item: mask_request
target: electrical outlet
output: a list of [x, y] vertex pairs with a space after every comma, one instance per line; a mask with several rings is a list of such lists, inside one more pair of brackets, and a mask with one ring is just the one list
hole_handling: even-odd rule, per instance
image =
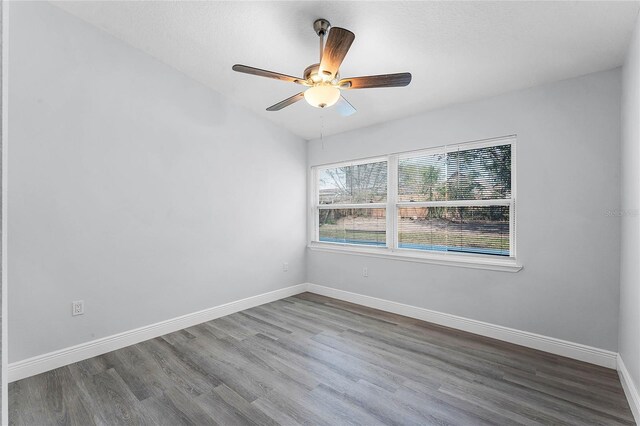
[[365, 278], [369, 276], [368, 273], [368, 269], [367, 267], [363, 267], [362, 274], [364, 278], [365, 276]]
[[283, 265], [283, 272], [288, 272], [289, 268], [289, 266], [288, 262], [284, 262]]
[[79, 300], [77, 301], [73, 301], [72, 304], [72, 316], [83, 315], [84, 313], [84, 302], [83, 300]]

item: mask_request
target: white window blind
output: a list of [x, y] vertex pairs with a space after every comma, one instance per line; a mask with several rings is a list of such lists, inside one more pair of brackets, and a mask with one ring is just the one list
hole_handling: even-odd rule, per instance
[[407, 249], [507, 256], [511, 256], [511, 142], [468, 149], [463, 146], [445, 147], [442, 151], [425, 154], [405, 154], [400, 158], [398, 166], [398, 248]]

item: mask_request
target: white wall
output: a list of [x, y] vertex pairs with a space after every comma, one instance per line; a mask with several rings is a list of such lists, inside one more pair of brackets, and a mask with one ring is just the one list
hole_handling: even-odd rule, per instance
[[[525, 268], [517, 273], [478, 270], [313, 251], [308, 252], [308, 281], [314, 283], [567, 340], [610, 350], [617, 351], [619, 290], [620, 218], [606, 216], [606, 211], [619, 209], [620, 109], [620, 70], [616, 69], [476, 102], [464, 104], [310, 142], [308, 150], [308, 166], [312, 165], [508, 135], [517, 133], [517, 240], [518, 260]], [[364, 266], [368, 267], [369, 277], [364, 279], [361, 275]]]
[[[167, 66], [46, 3], [10, 3], [10, 42], [8, 244], [10, 362], [302, 282], [305, 278], [306, 142], [234, 105], [217, 94]], [[84, 299], [86, 315], [71, 317], [71, 300]], [[281, 271], [284, 261], [289, 262], [290, 272]]]
[[623, 214], [621, 228], [621, 273], [619, 353], [639, 392], [640, 387], [640, 226], [638, 213], [640, 210], [640, 19], [634, 33], [622, 74], [622, 161], [621, 204]]

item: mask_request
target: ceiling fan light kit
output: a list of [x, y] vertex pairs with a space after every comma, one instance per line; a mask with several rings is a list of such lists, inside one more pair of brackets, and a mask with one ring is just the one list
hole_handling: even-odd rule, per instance
[[[303, 78], [296, 77], [244, 65], [236, 64], [231, 68], [235, 71], [295, 83], [307, 87], [307, 89], [267, 108], [267, 111], [278, 111], [304, 98], [309, 105], [318, 108], [327, 108], [338, 104], [338, 111], [342, 116], [347, 116], [356, 112], [355, 108], [342, 96], [341, 90], [389, 87], [400, 87], [407, 86], [411, 81], [411, 73], [388, 74], [340, 79], [339, 68], [355, 38], [353, 32], [337, 27], [332, 27], [327, 19], [317, 19], [313, 25], [314, 30], [319, 37], [320, 55], [319, 63], [310, 65], [304, 70]], [[327, 39], [325, 44], [325, 35]]]
[[339, 89], [331, 85], [320, 84], [309, 88], [304, 93], [304, 97], [309, 105], [319, 108], [323, 108], [333, 106], [340, 98], [341, 94]]

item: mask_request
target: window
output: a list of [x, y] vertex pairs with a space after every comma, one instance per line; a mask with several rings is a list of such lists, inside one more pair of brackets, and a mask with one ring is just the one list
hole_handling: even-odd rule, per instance
[[324, 242], [379, 246], [387, 247], [386, 231], [387, 184], [387, 160], [341, 165], [318, 169], [318, 240]]
[[515, 261], [515, 193], [514, 180], [515, 136], [493, 140], [446, 146], [427, 150], [394, 154], [379, 158], [316, 167], [312, 168], [312, 213], [311, 246], [415, 258], [463, 261], [496, 262]]

